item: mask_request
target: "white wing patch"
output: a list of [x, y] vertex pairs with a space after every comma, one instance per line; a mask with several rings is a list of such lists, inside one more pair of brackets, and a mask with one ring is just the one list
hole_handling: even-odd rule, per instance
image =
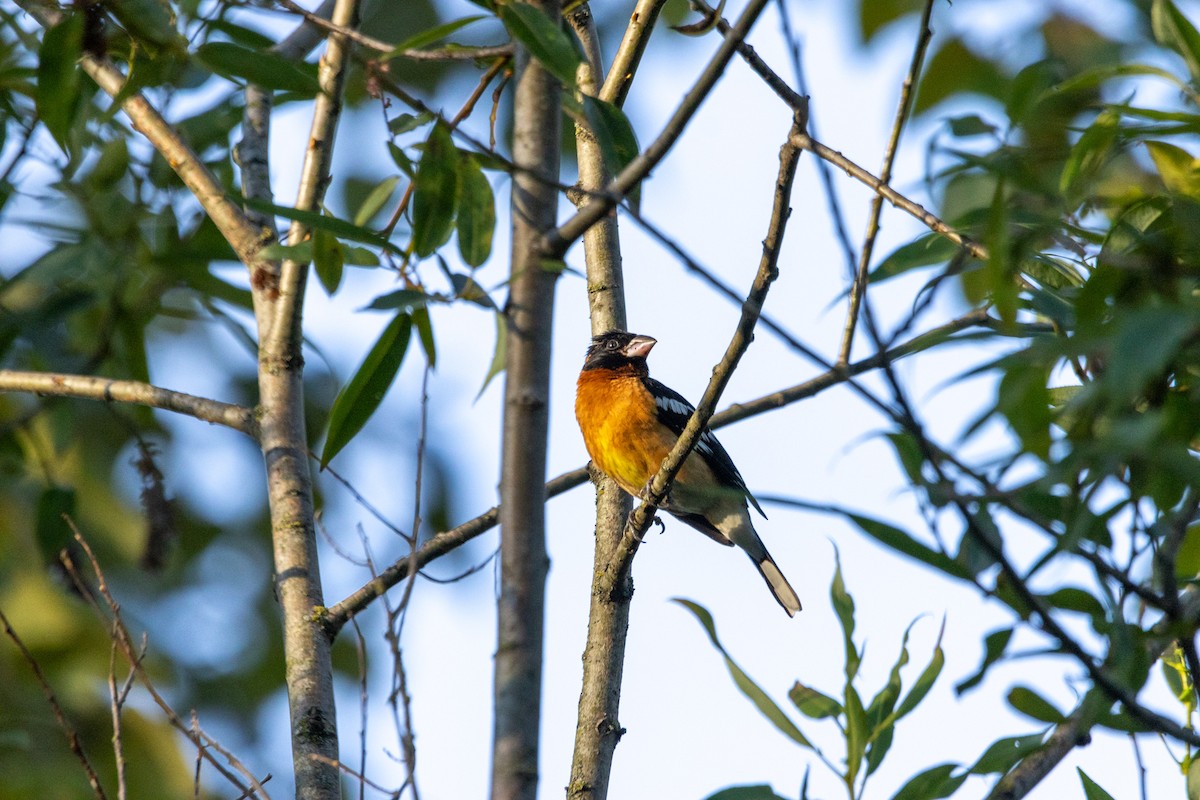
[[694, 408], [689, 404], [671, 397], [656, 395], [655, 400], [656, 405], [668, 413], [682, 417], [685, 421], [692, 415]]

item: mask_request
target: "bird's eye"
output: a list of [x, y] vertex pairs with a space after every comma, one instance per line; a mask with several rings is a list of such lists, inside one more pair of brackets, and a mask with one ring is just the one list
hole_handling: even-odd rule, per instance
[[606, 350], [610, 350], [610, 351], [618, 349], [619, 344], [615, 339], [611, 339], [606, 341], [604, 346]]

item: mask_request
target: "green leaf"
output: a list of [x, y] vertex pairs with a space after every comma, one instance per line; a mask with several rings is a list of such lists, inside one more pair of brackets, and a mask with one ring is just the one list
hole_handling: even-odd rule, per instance
[[894, 738], [895, 726], [891, 725], [881, 730], [869, 743], [866, 753], [867, 770], [866, 775], [871, 776], [880, 766], [891, 746]]
[[840, 564], [840, 557], [835, 548], [835, 572], [831, 585], [831, 596], [832, 606], [842, 628], [845, 657], [844, 669], [848, 685], [856, 675], [861, 661], [861, 656], [856, 648], [853, 638], [855, 627], [854, 611], [855, 607], [853, 599], [846, 589]]
[[458, 150], [453, 144], [449, 128], [440, 121], [432, 128], [416, 173], [413, 203], [412, 244], [415, 254], [423, 258], [432, 254], [448, 240], [454, 228], [454, 216], [459, 190]]
[[1002, 658], [1013, 633], [1013, 628], [1006, 628], [991, 632], [986, 636], [984, 642], [985, 652], [981, 663], [975, 674], [956, 685], [955, 690], [956, 694], [960, 695], [979, 684], [992, 665]]
[[940, 643], [942, 634], [939, 633], [938, 641], [928, 664], [899, 705], [886, 722], [896, 722], [912, 712], [924, 699], [940, 675], [945, 663], [945, 653]]
[[1098, 115], [1092, 125], [1088, 127], [1073, 146], [1064, 164], [1060, 179], [1060, 191], [1077, 202], [1087, 190], [1087, 182], [1096, 176], [1104, 165], [1110, 161], [1117, 151], [1116, 146], [1120, 129], [1120, 115], [1111, 109], [1107, 109]]
[[[976, 54], [958, 38], [948, 38], [945, 43], [928, 57], [922, 74], [913, 108], [914, 115], [919, 115], [954, 95], [971, 92], [999, 99], [1007, 92], [1007, 80], [998, 65]], [[875, 5], [871, 1], [862, 5]]]
[[1185, 581], [1197, 579], [1200, 575], [1200, 523], [1188, 526], [1176, 555], [1175, 570], [1177, 579]]
[[1151, 23], [1154, 36], [1161, 44], [1174, 50], [1181, 55], [1186, 62], [1193, 81], [1200, 81], [1200, 34], [1197, 30], [1170, 0], [1154, 0], [1151, 9]]
[[154, 55], [163, 49], [183, 51], [187, 44], [175, 27], [175, 18], [170, 6], [165, 0], [106, 0], [105, 6], [117, 19], [130, 36], [146, 47]]
[[391, 176], [382, 180], [371, 189], [356, 212], [353, 221], [356, 226], [364, 227], [368, 225], [392, 195], [399, 180], [399, 176]]
[[81, 59], [85, 20], [81, 13], [67, 13], [60, 21], [45, 32], [38, 54], [36, 107], [38, 116], [58, 143], [66, 150], [69, 132], [76, 114], [81, 94], [80, 71], [77, 62]]
[[987, 122], [977, 115], [971, 114], [947, 119], [946, 122], [953, 136], [962, 138], [986, 134], [993, 134], [997, 132], [997, 127]]
[[1016, 710], [1038, 721], [1054, 724], [1060, 723], [1066, 718], [1059, 710], [1031, 689], [1023, 686], [1017, 686], [1010, 691], [1007, 698], [1008, 703]]
[[859, 12], [859, 30], [862, 43], [869, 43], [879, 31], [889, 24], [898, 20], [919, 10], [921, 6], [919, 0], [860, 0], [858, 4]]
[[321, 457], [322, 469], [358, 433], [378, 407], [397, 374], [403, 360], [411, 336], [412, 318], [408, 313], [400, 313], [388, 324], [349, 383], [340, 391], [330, 411], [328, 433]]
[[1017, 737], [1003, 738], [990, 745], [968, 772], [975, 775], [996, 774], [1005, 774], [1030, 753], [1035, 751], [1041, 747], [1044, 735], [1040, 733]]
[[459, 194], [457, 212], [457, 230], [459, 250], [464, 262], [472, 267], [479, 267], [490, 257], [496, 222], [495, 199], [491, 186], [477, 159], [468, 154], [459, 160]]
[[411, 131], [423, 126], [435, 120], [435, 115], [428, 112], [422, 112], [416, 115], [408, 113], [400, 113], [388, 122], [388, 127], [389, 131], [394, 137]]
[[845, 514], [846, 518], [852, 522], [868, 535], [890, 548], [931, 566], [954, 577], [969, 580], [971, 576], [966, 568], [947, 555], [931, 548], [916, 540], [907, 532], [878, 520], [855, 514]]
[[1002, 377], [999, 385], [997, 405], [1020, 440], [1025, 450], [1038, 456], [1044, 460], [1048, 460], [1051, 443], [1050, 427], [1053, 420], [1047, 383], [1049, 379], [1048, 370], [1043, 366], [1023, 359], [1011, 362]]
[[1187, 767], [1186, 778], [1186, 784], [1187, 800], [1200, 800], [1200, 759], [1193, 754], [1191, 762]]
[[797, 681], [789, 692], [789, 698], [801, 713], [808, 717], [815, 719], [820, 719], [837, 716], [842, 713], [842, 706], [837, 700]]
[[486, 374], [482, 385], [475, 399], [477, 401], [483, 394], [493, 379], [505, 369], [506, 361], [507, 325], [505, 315], [498, 310], [495, 314], [496, 328], [496, 339], [492, 361]]
[[737, 687], [776, 728], [800, 745], [811, 749], [812, 745], [783, 711], [732, 659], [719, 641], [712, 616], [705, 608], [694, 602], [681, 598], [673, 598], [674, 601], [690, 611], [705, 629], [714, 648], [720, 652]]
[[1082, 783], [1086, 800], [1115, 800], [1110, 794], [1092, 780], [1082, 769], [1077, 767], [1077, 771]]
[[774, 792], [770, 785], [764, 784], [760, 785], [751, 785], [726, 788], [708, 796], [705, 800], [787, 800]]
[[315, 271], [323, 287], [330, 296], [336, 293], [342, 279], [345, 260], [344, 251], [342, 245], [334, 235], [326, 230], [320, 229], [314, 229], [312, 236], [313, 263]]
[[413, 289], [400, 289], [378, 297], [367, 306], [366, 310], [388, 310], [403, 309], [410, 310], [423, 307], [430, 297], [423, 292]]
[[1200, 162], [1185, 150], [1172, 144], [1156, 141], [1147, 141], [1145, 144], [1164, 183], [1169, 191], [1195, 199], [1200, 199]]
[[498, 5], [499, 16], [510, 33], [535, 58], [570, 91], [574, 89], [577, 68], [581, 62], [581, 58], [556, 19], [552, 19], [533, 6], [516, 0]]
[[946, 763], [928, 769], [913, 777], [893, 796], [892, 800], [936, 800], [947, 797], [957, 790], [969, 775], [966, 771], [954, 776], [955, 770], [960, 769], [960, 764]]
[[390, 51], [379, 57], [382, 62], [401, 56], [405, 51], [417, 50], [440, 41], [462, 28], [481, 19], [485, 19], [486, 15], [473, 15], [439, 25], [417, 34], [402, 42]]
[[960, 247], [941, 235], [931, 233], [919, 237], [913, 241], [898, 248], [888, 255], [870, 274], [870, 282], [874, 283], [888, 279], [920, 267], [946, 263], [955, 256]]
[[435, 341], [429, 312], [427, 306], [419, 306], [412, 311], [412, 316], [430, 368], [436, 367], [437, 358]]
[[329, 231], [341, 239], [348, 239], [377, 247], [399, 255], [399, 249], [384, 237], [375, 232], [342, 219], [324, 214], [277, 205], [253, 198], [236, 198], [241, 202], [254, 209], [304, 223], [310, 228]]
[[229, 42], [209, 42], [200, 46], [196, 51], [197, 58], [214, 72], [227, 78], [243, 80], [269, 90], [294, 92], [307, 96], [316, 95], [320, 89], [315, 73], [309, 64], [302, 68], [295, 63], [269, 50], [256, 50]]
[[853, 784], [861, 768], [868, 740], [871, 733], [861, 700], [849, 677], [844, 688], [845, 729], [846, 749], [846, 779], [848, 784]]
[[[583, 109], [589, 128], [595, 137], [599, 146], [605, 168], [612, 175], [617, 175], [631, 162], [637, 157], [640, 148], [633, 128], [628, 118], [622, 110], [614, 104], [586, 95], [583, 99]], [[640, 182], [630, 194], [630, 201], [636, 210], [640, 201]]]

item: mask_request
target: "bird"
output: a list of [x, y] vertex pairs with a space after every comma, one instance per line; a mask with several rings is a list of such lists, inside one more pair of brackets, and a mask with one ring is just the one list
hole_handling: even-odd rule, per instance
[[[647, 355], [658, 341], [649, 336], [617, 331], [592, 337], [577, 384], [575, 411], [587, 450], [594, 466], [634, 498], [644, 497], [648, 484], [684, 429], [695, 407], [678, 393], [648, 375]], [[749, 504], [766, 517], [726, 450], [706, 426], [677, 475], [661, 508], [722, 545], [740, 547], [752, 560], [778, 602], [791, 617], [801, 610], [800, 600], [759, 537], [750, 519]]]

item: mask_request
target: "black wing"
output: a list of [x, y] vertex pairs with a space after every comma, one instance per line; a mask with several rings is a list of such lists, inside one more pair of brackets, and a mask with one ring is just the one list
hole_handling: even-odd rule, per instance
[[[765, 517], [765, 513], [748, 489], [743, 478], [726, 451], [714, 434], [706, 427], [698, 439], [694, 449], [705, 461], [721, 484], [735, 489], [744, 494], [756, 510]], [[654, 398], [658, 420], [677, 436], [681, 435], [695, 410], [694, 406], [681, 395], [660, 382], [645, 376], [643, 382]]]

